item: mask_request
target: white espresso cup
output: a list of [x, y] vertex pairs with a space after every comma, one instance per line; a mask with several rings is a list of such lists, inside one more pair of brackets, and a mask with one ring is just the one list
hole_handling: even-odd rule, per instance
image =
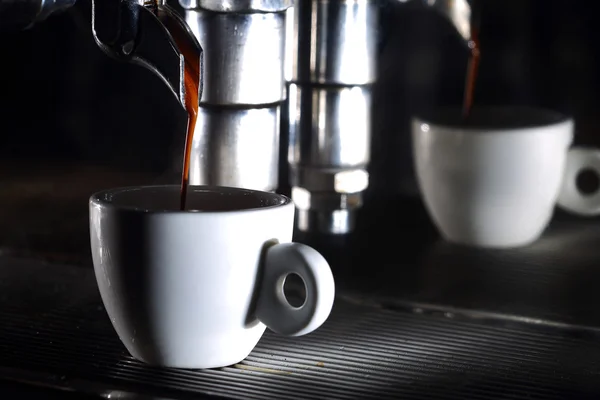
[[586, 195], [577, 188], [576, 179], [580, 172], [588, 169], [600, 174], [600, 154], [596, 149], [570, 148], [573, 138], [574, 124], [572, 119], [548, 110], [523, 107], [475, 107], [467, 123], [462, 119], [460, 110], [448, 109], [438, 111], [426, 118], [413, 119], [412, 132], [414, 162], [420, 190], [429, 214], [443, 237], [448, 241], [471, 246], [505, 248], [527, 245], [539, 238], [551, 219], [556, 204], [573, 213], [583, 215], [596, 215], [600, 213], [600, 194]]
[[[103, 302], [114, 328], [128, 351], [134, 358], [153, 365], [178, 368], [215, 368], [234, 364], [246, 358], [262, 336], [266, 326], [279, 334], [297, 336], [309, 333], [319, 327], [329, 316], [334, 300], [334, 280], [328, 262], [315, 250], [299, 243], [291, 243], [295, 208], [290, 199], [278, 194], [236, 188], [214, 187], [189, 187], [185, 212], [179, 209], [180, 190], [178, 186], [141, 186], [107, 190], [92, 195], [89, 202], [91, 247], [96, 278]], [[291, 274], [297, 274], [304, 281], [306, 296], [303, 306], [294, 307], [287, 301], [284, 291], [284, 281]]]

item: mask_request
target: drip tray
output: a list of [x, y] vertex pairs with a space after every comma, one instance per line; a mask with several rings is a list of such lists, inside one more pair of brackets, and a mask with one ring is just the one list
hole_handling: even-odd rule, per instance
[[229, 367], [210, 370], [174, 370], [150, 368], [132, 359], [119, 341], [102, 306], [91, 269], [51, 265], [11, 259], [0, 259], [0, 375], [2, 379], [112, 398], [196, 399], [201, 398], [268, 399], [507, 399], [599, 398], [600, 394], [600, 339], [595, 331], [573, 330], [528, 324], [502, 319], [475, 319], [444, 313], [399, 311], [362, 304], [339, 298], [327, 323], [313, 334], [298, 338], [286, 338], [267, 332], [256, 348], [245, 361]]

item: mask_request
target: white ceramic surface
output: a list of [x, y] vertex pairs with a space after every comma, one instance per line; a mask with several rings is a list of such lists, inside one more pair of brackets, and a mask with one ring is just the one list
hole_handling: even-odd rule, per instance
[[[108, 190], [93, 195], [89, 201], [91, 246], [96, 277], [102, 299], [117, 334], [133, 357], [154, 365], [179, 368], [209, 368], [227, 366], [243, 360], [253, 349], [263, 334], [266, 325], [275, 332], [293, 336], [306, 334], [319, 327], [328, 318], [334, 299], [334, 280], [328, 264], [318, 252], [307, 246], [290, 242], [293, 230], [294, 206], [288, 198], [275, 194], [241, 189], [191, 187], [188, 196], [188, 209], [202, 211], [178, 211], [179, 186], [150, 186]], [[306, 288], [306, 302], [299, 308], [291, 307], [283, 293], [284, 278], [292, 272], [303, 278]]]
[[573, 137], [573, 120], [552, 112], [534, 108], [490, 107], [479, 109], [471, 124], [466, 126], [450, 115], [461, 116], [459, 111], [445, 110], [430, 118], [414, 119], [412, 129], [414, 162], [420, 188], [428, 212], [444, 238], [450, 242], [483, 247], [514, 247], [528, 244], [539, 238], [551, 219], [556, 202], [567, 210], [583, 215], [597, 215], [600, 210], [600, 195], [588, 196], [579, 192], [574, 181], [581, 170], [589, 168], [600, 174], [600, 159], [598, 150], [575, 148], [569, 150]]

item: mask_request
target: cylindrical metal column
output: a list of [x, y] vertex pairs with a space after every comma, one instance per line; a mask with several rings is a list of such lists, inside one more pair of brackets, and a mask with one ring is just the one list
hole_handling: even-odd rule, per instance
[[307, 0], [297, 2], [289, 14], [294, 14], [293, 30], [288, 31], [288, 46], [293, 46], [292, 58], [288, 89], [290, 139], [288, 157], [293, 199], [298, 210], [297, 228], [304, 231], [316, 231], [334, 234], [346, 234], [354, 228], [355, 211], [362, 205], [362, 193], [368, 186], [367, 168], [370, 156], [371, 94], [371, 84], [376, 80], [376, 40], [378, 7], [375, 0]]
[[284, 72], [286, 13], [292, 0], [268, 1], [255, 0], [251, 1], [180, 0], [180, 4], [185, 8], [185, 19], [204, 50], [204, 86], [193, 143], [190, 171], [190, 183], [197, 185], [216, 185], [240, 187], [269, 191], [277, 190], [280, 122], [280, 107], [286, 97]]
[[292, 81], [304, 83], [318, 83], [328, 85], [358, 85], [374, 83], [376, 76], [376, 52], [378, 21], [378, 11], [377, 0], [307, 0], [296, 2], [293, 9], [294, 18], [293, 43], [295, 50], [292, 56]]

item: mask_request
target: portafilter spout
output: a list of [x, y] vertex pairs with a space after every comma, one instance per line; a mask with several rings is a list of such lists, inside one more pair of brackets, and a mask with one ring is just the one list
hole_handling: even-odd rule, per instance
[[[203, 50], [196, 38], [179, 14], [162, 0], [94, 0], [92, 4], [92, 28], [95, 41], [106, 54], [115, 59], [135, 63], [148, 69], [163, 80], [183, 106], [185, 97], [184, 73], [185, 57], [197, 57], [201, 67]], [[202, 76], [200, 76], [199, 98], [202, 94]]]
[[[420, 0], [421, 3], [437, 12], [447, 19], [453, 26], [458, 34], [463, 40], [467, 47], [471, 47], [470, 43], [473, 39], [473, 30], [474, 26], [477, 22], [475, 18], [478, 14], [474, 8], [475, 0]], [[402, 3], [405, 3], [410, 0], [397, 0]]]

